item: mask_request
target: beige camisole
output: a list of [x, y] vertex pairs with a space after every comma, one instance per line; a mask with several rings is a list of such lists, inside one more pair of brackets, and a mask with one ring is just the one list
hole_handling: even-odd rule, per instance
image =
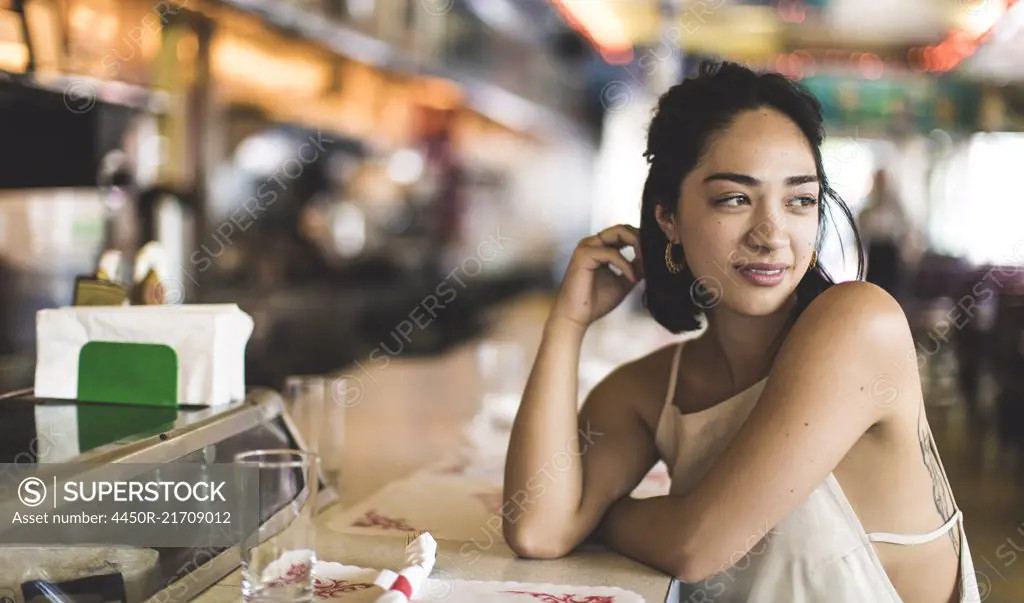
[[[777, 525], [762, 534], [752, 535], [750, 552], [740, 553], [730, 569], [697, 584], [679, 584], [679, 602], [688, 603], [903, 603], [888, 577], [871, 543], [883, 542], [909, 546], [928, 542], [943, 536], [959, 522], [960, 528], [961, 603], [979, 603], [981, 599], [959, 509], [953, 500], [954, 513], [945, 524], [928, 534], [910, 535], [866, 532], [835, 477], [830, 473], [824, 482], [802, 503]], [[670, 472], [672, 494], [682, 495], [692, 490], [745, 421], [764, 388], [766, 379], [720, 404], [696, 413], [683, 414], [673, 404], [682, 342], [676, 350], [665, 404], [656, 431], [656, 445]], [[932, 441], [932, 454], [940, 458]]]

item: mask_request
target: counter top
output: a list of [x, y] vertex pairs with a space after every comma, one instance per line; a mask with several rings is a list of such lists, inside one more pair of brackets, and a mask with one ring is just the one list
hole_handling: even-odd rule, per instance
[[[441, 590], [457, 593], [458, 581], [509, 582], [587, 587], [613, 587], [634, 592], [650, 603], [665, 602], [671, 583], [669, 576], [595, 545], [586, 545], [564, 558], [552, 560], [531, 560], [519, 558], [504, 542], [501, 533], [501, 488], [499, 480], [504, 459], [483, 455], [471, 461], [430, 467], [391, 483], [370, 497], [353, 506], [334, 505], [323, 510], [316, 518], [316, 546], [320, 560], [371, 569], [399, 569], [404, 561], [407, 533], [428, 530], [438, 543], [438, 553], [431, 579], [454, 582]], [[235, 571], [196, 599], [198, 603], [224, 603], [237, 600], [241, 581], [240, 572]], [[663, 467], [656, 467], [633, 493], [637, 498], [665, 492], [667, 482]]]
[[[634, 592], [649, 603], [665, 602], [672, 582], [669, 576], [600, 547], [586, 546], [557, 561], [518, 559], [501, 537], [502, 481], [511, 420], [519, 401], [486, 395], [479, 377], [475, 345], [438, 358], [429, 360], [399, 359], [381, 370], [367, 364], [368, 372], [351, 371], [351, 376], [361, 378], [366, 397], [346, 412], [339, 494], [342, 502], [323, 510], [317, 518], [317, 549], [320, 560], [379, 570], [400, 568], [404, 559], [407, 533], [426, 530], [439, 542], [433, 580], [511, 582], [582, 587], [613, 587]], [[634, 336], [627, 346], [616, 329], [606, 328], [593, 331], [581, 369], [581, 392], [585, 392], [615, 365], [664, 343], [659, 338]], [[522, 352], [529, 357], [539, 341], [535, 311], [521, 307], [501, 319], [503, 329], [493, 335], [522, 342]], [[240, 597], [240, 571], [236, 571], [194, 599], [199, 603], [236, 603]], [[668, 491], [669, 480], [665, 466], [659, 465], [638, 488], [633, 496], [652, 496]], [[364, 601], [371, 591], [331, 596], [346, 601]], [[609, 597], [572, 597], [565, 600], [608, 601]], [[410, 467], [399, 476], [394, 467]], [[388, 438], [382, 438], [382, 425], [387, 427]]]
[[[671, 581], [663, 574], [603, 549], [586, 547], [567, 557], [555, 560], [520, 560], [505, 544], [496, 542], [488, 547], [478, 547], [469, 542], [438, 539], [438, 555], [432, 579], [481, 580], [500, 582], [542, 583], [580, 586], [610, 586], [632, 591], [640, 595], [649, 603], [660, 603], [665, 600]], [[405, 553], [406, 535], [366, 535], [329, 533], [319, 535], [317, 546], [321, 560], [378, 569], [401, 567]], [[236, 571], [195, 599], [195, 603], [236, 603], [240, 596], [240, 572]]]

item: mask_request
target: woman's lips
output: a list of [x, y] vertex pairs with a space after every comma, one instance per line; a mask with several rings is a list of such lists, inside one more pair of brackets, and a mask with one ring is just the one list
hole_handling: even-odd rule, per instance
[[751, 283], [757, 286], [768, 287], [773, 287], [782, 283], [785, 279], [789, 266], [785, 264], [774, 264], [752, 263], [750, 264], [741, 264], [734, 267], [741, 275]]

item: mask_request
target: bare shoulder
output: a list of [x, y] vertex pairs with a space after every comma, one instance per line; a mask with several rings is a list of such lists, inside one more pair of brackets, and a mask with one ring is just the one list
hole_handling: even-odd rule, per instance
[[850, 281], [835, 284], [813, 300], [801, 317], [802, 321], [827, 321], [841, 325], [850, 322], [862, 327], [876, 327], [884, 329], [895, 327], [905, 327], [909, 336], [909, 327], [906, 316], [898, 302], [886, 291], [874, 284], [861, 281]]
[[837, 375], [854, 376], [874, 403], [885, 408], [898, 406], [916, 408], [917, 396], [911, 394], [920, 389], [915, 347], [908, 320], [899, 303], [883, 289], [871, 283], [854, 281], [835, 284], [811, 302], [795, 323], [780, 353], [788, 357], [790, 365], [828, 363], [824, 369]]
[[839, 337], [839, 342], [869, 346], [875, 351], [913, 351], [914, 347], [907, 316], [897, 301], [884, 290], [874, 284], [858, 281], [835, 284], [812, 301], [798, 319], [790, 335], [805, 345], [829, 346], [829, 340]]
[[620, 365], [605, 377], [589, 394], [587, 404], [595, 406], [614, 405], [628, 408], [637, 415], [652, 432], [656, 427], [665, 399], [672, 364], [678, 344], [674, 343], [662, 347], [636, 359]]

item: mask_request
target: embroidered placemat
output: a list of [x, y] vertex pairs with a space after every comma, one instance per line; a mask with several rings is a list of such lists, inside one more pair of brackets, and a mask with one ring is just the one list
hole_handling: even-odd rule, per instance
[[[479, 603], [484, 602], [513, 603], [644, 603], [644, 599], [638, 593], [615, 587], [593, 587], [516, 582], [472, 581], [451, 579], [443, 569], [434, 571], [422, 596], [415, 597], [414, 602], [431, 603]], [[332, 562], [318, 561], [314, 570], [315, 597], [318, 601], [339, 600], [349, 603], [373, 603], [384, 591], [373, 583], [379, 571]], [[281, 578], [287, 580], [289, 572], [285, 570]]]
[[[534, 491], [527, 491], [505, 504], [500, 470], [474, 468], [472, 464], [456, 462], [421, 472], [386, 486], [367, 499], [345, 510], [333, 512], [326, 522], [328, 530], [340, 533], [368, 533], [428, 531], [438, 539], [485, 542], [488, 547], [494, 540], [503, 541], [501, 533], [502, 515], [513, 521], [522, 511], [517, 504], [525, 508], [547, 483], [541, 480]], [[658, 463], [634, 491], [633, 496], [641, 498], [665, 494], [669, 491], [669, 476], [664, 463]]]

